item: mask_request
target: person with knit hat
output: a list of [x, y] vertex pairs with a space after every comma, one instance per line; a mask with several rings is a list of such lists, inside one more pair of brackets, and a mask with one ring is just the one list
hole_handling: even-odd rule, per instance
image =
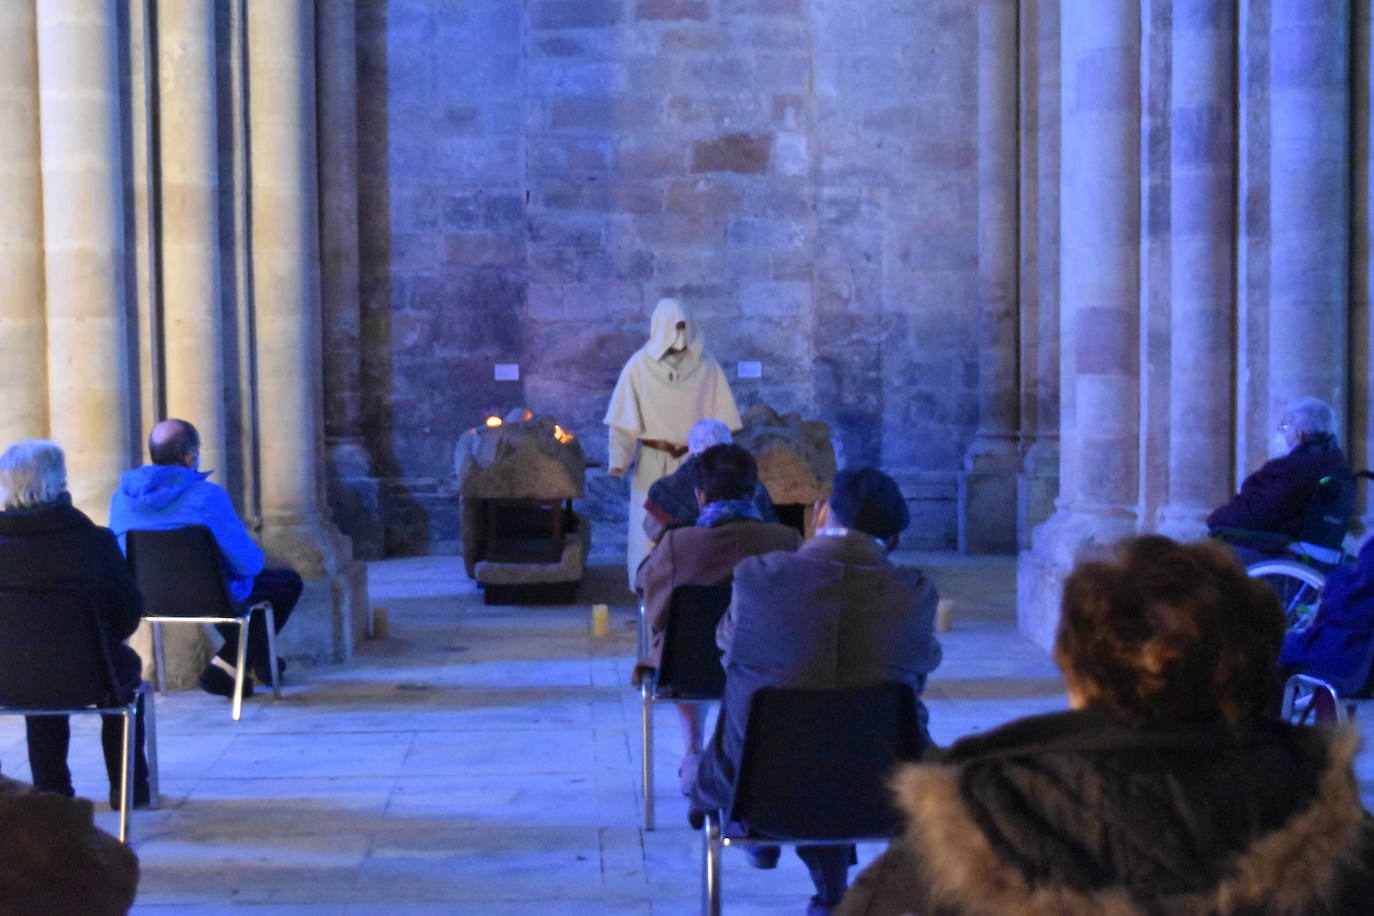
[[[942, 650], [933, 632], [937, 595], [934, 585], [917, 570], [893, 564], [888, 557], [910, 521], [906, 502], [893, 478], [873, 467], [847, 468], [836, 476], [829, 499], [815, 508], [814, 535], [795, 552], [775, 552], [744, 559], [735, 567], [732, 602], [716, 633], [727, 680], [714, 734], [703, 754], [689, 804], [694, 813], [722, 808], [729, 800], [741, 752], [746, 719], [753, 693], [766, 686], [831, 688], [867, 686], [890, 681], [909, 682], [919, 697], [929, 673], [939, 665]], [[853, 847], [798, 847], [796, 852], [808, 866], [816, 890], [807, 913], [828, 914], [844, 894], [854, 856]], [[755, 867], [774, 868], [779, 855], [778, 847], [744, 847]], [[923, 731], [929, 715], [918, 698], [917, 714]]]

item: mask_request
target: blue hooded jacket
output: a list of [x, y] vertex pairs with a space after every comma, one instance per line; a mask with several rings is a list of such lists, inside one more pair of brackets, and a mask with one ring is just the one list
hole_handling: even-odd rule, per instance
[[125, 533], [130, 530], [161, 530], [199, 524], [208, 527], [219, 546], [230, 593], [235, 600], [245, 600], [251, 592], [254, 579], [264, 566], [264, 551], [252, 540], [223, 488], [207, 480], [209, 474], [181, 466], [150, 465], [126, 471], [111, 499], [109, 527], [118, 538], [121, 549], [125, 549]]

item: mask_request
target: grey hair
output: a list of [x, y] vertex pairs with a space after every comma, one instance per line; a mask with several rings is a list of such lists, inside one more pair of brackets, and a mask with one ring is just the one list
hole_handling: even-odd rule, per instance
[[56, 443], [41, 439], [28, 439], [14, 443], [0, 457], [0, 506], [4, 511], [30, 508], [56, 502], [67, 494], [67, 476], [63, 451]]
[[1282, 424], [1289, 427], [1295, 432], [1306, 435], [1315, 434], [1336, 435], [1335, 414], [1331, 406], [1315, 397], [1304, 397], [1291, 402], [1286, 406], [1281, 419]]
[[712, 418], [707, 418], [697, 421], [690, 430], [687, 443], [690, 454], [695, 455], [715, 445], [732, 444], [733, 440], [729, 427], [722, 421]]

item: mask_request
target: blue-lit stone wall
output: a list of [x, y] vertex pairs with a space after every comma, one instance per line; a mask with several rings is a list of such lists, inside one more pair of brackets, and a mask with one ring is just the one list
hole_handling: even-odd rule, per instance
[[[454, 444], [487, 410], [525, 404], [579, 432], [592, 458], [605, 461], [605, 404], [621, 364], [645, 337], [648, 313], [661, 295], [679, 295], [695, 309], [743, 407], [760, 401], [830, 422], [842, 462], [875, 462], [897, 475], [913, 504], [909, 546], [944, 548], [955, 544], [955, 477], [977, 421], [976, 17], [966, 0], [538, 0], [381, 0], [359, 4], [359, 135], [365, 429], [378, 474], [388, 554], [457, 550], [457, 501], [450, 475]], [[592, 470], [581, 509], [593, 517], [595, 549], [615, 550], [624, 542], [625, 484]], [[520, 364], [519, 382], [492, 380], [497, 362]], [[761, 361], [762, 379], [735, 379], [739, 360]]]

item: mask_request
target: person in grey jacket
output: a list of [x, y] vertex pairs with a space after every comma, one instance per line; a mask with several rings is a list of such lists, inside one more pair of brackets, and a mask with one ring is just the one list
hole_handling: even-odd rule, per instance
[[[291, 569], [264, 568], [264, 554], [240, 520], [225, 490], [207, 479], [211, 473], [199, 471], [200, 438], [194, 426], [178, 418], [160, 421], [150, 433], [149, 448], [152, 464], [124, 472], [110, 503], [110, 527], [124, 550], [128, 530], [163, 530], [201, 524], [209, 529], [218, 546], [227, 585], [232, 598], [251, 605], [263, 601], [272, 602], [276, 632], [283, 628], [303, 589], [302, 577]], [[238, 640], [238, 625], [216, 625], [225, 642], [199, 677], [199, 685], [205, 692], [227, 697], [232, 696]], [[264, 617], [255, 614], [249, 633], [248, 662], [260, 682], [270, 682]], [[251, 694], [251, 687], [245, 683], [245, 695]]]
[[[941, 648], [933, 633], [937, 595], [934, 585], [916, 570], [897, 567], [887, 557], [910, 520], [905, 501], [896, 483], [880, 470], [849, 467], [836, 476], [829, 501], [817, 508], [814, 536], [795, 552], [775, 552], [742, 560], [735, 569], [732, 602], [716, 634], [726, 672], [726, 685], [714, 736], [704, 753], [690, 802], [693, 813], [723, 808], [728, 803], [741, 753], [746, 720], [754, 691], [767, 686], [822, 688], [866, 686], [888, 681], [909, 682], [919, 697], [928, 675], [941, 661]], [[797, 853], [809, 867], [816, 891], [808, 913], [828, 913], [845, 892], [853, 847], [797, 847]], [[756, 867], [771, 868], [780, 854], [776, 847], [745, 847]], [[923, 729], [928, 715], [918, 699], [918, 713]]]

